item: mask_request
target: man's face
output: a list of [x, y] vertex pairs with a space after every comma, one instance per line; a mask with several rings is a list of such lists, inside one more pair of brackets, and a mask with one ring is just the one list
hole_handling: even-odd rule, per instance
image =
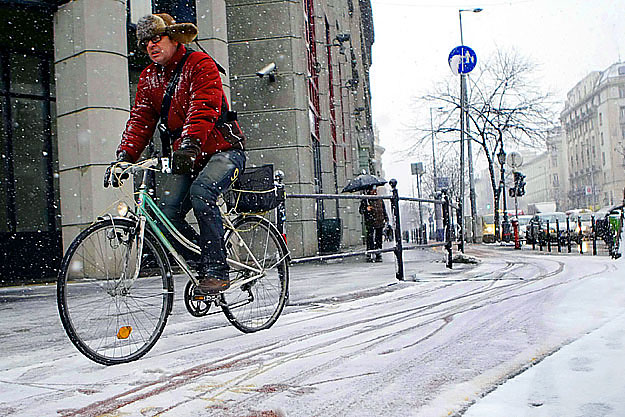
[[146, 49], [151, 60], [156, 63], [165, 66], [171, 59], [175, 53], [179, 42], [171, 40], [166, 34], [161, 36], [156, 36], [148, 41]]

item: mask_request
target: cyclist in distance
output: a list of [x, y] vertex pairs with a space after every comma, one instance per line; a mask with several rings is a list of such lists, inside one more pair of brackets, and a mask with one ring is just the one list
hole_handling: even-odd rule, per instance
[[[206, 53], [192, 50], [184, 46], [194, 40], [198, 32], [197, 27], [190, 23], [177, 23], [169, 14], [151, 14], [141, 18], [136, 25], [139, 48], [147, 53], [152, 63], [140, 74], [135, 101], [116, 153], [117, 161], [112, 163], [105, 175], [105, 185], [119, 186], [118, 176], [110, 175], [115, 162], [135, 162], [149, 143], [158, 125], [163, 147], [163, 154], [170, 157], [172, 175], [166, 175], [161, 187], [162, 193], [159, 203], [162, 210], [178, 230], [200, 246], [201, 254], [196, 264], [201, 291], [211, 293], [221, 292], [230, 286], [228, 275], [222, 218], [217, 203], [218, 196], [229, 188], [245, 167], [244, 139], [234, 113], [228, 110], [217, 63]], [[199, 223], [199, 236], [184, 218], [192, 208]]]

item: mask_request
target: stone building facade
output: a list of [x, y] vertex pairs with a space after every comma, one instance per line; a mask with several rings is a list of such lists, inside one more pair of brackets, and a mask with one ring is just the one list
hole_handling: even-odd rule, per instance
[[568, 198], [569, 177], [568, 152], [564, 134], [561, 129], [557, 127], [548, 137], [546, 141], [546, 151], [538, 154], [534, 152], [521, 152], [525, 162], [519, 170], [526, 175], [526, 194], [519, 198], [519, 205], [526, 213], [530, 204], [546, 202], [554, 203], [557, 211], [565, 211], [571, 208]]
[[616, 63], [605, 70], [592, 72], [583, 79], [568, 93], [565, 107], [560, 116], [561, 122], [565, 132], [569, 171], [569, 184], [568, 199], [570, 208], [597, 208], [622, 202], [625, 185], [625, 63]]
[[[2, 127], [0, 137], [3, 159], [0, 188], [0, 226], [3, 273], [39, 276], [52, 274], [63, 250], [80, 230], [111, 208], [111, 203], [132, 193], [131, 181], [115, 193], [102, 188], [103, 172], [113, 158], [130, 111], [139, 72], [148, 62], [137, 50], [133, 23], [147, 12], [168, 12], [179, 21], [194, 21], [200, 30], [198, 41], [228, 72], [222, 80], [248, 139], [248, 165], [272, 164], [284, 172], [287, 193], [339, 193], [347, 180], [362, 171], [373, 172], [376, 166], [369, 83], [372, 44], [374, 37], [370, 0], [115, 0], [29, 1], [3, 0], [0, 6], [9, 23], [0, 30], [9, 44], [0, 46]], [[356, 206], [338, 201], [315, 202], [293, 198], [287, 201], [287, 241], [294, 257], [315, 254], [329, 237], [323, 233], [325, 223], [338, 225], [341, 246], [350, 246], [361, 242], [361, 221]], [[255, 72], [273, 61], [276, 67], [271, 76], [259, 77]], [[36, 261], [20, 267], [19, 258], [41, 252]]]

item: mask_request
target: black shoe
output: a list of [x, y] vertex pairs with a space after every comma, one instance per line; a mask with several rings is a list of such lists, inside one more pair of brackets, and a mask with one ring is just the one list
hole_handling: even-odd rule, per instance
[[369, 263], [375, 262], [373, 261], [375, 260], [371, 257], [367, 256], [366, 258], [366, 262]]
[[375, 259], [375, 262], [383, 262], [383, 260], [381, 256], [377, 256]]
[[230, 282], [228, 278], [223, 279], [215, 277], [200, 277], [198, 289], [204, 292], [211, 294], [216, 294], [223, 291], [227, 290], [230, 286]]
[[197, 278], [199, 282], [198, 289], [202, 292], [214, 294], [224, 291], [230, 287], [229, 275], [227, 270], [218, 270], [212, 269], [198, 262], [197, 269]]

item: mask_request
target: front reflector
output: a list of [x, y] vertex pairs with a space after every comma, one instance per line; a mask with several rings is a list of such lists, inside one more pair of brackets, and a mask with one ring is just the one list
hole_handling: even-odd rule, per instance
[[132, 327], [130, 326], [123, 326], [118, 330], [117, 334], [117, 338], [120, 339], [127, 339], [132, 331]]

